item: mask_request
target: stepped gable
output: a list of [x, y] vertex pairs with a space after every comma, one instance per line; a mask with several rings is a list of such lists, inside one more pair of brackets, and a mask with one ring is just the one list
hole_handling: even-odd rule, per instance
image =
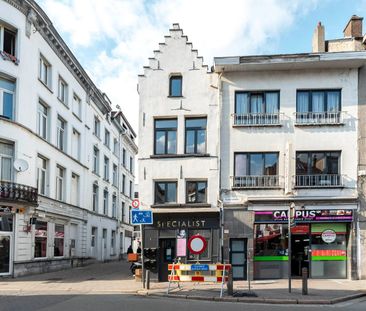
[[164, 36], [165, 39], [163, 43], [159, 43], [159, 49], [153, 51], [154, 57], [148, 58], [149, 62], [149, 66], [143, 66], [144, 73], [137, 76], [142, 77], [146, 77], [147, 73], [151, 71], [158, 70], [162, 70], [160, 66], [160, 58], [169, 44], [170, 40], [185, 39], [186, 45], [190, 47], [192, 54], [195, 58], [195, 59], [190, 70], [195, 70], [204, 69], [208, 72], [208, 65], [203, 64], [203, 57], [198, 55], [198, 50], [193, 48], [193, 44], [188, 41], [188, 36], [184, 35], [183, 32], [178, 23], [173, 23], [172, 27], [173, 28], [169, 29], [170, 34]]

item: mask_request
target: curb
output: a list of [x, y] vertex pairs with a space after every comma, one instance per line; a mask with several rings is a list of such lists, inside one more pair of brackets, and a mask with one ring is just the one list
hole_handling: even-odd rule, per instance
[[332, 299], [320, 299], [316, 300], [296, 299], [289, 299], [267, 298], [258, 298], [250, 297], [246, 298], [226, 297], [221, 298], [213, 296], [206, 296], [184, 295], [175, 294], [157, 293], [145, 291], [138, 291], [137, 295], [145, 296], [158, 297], [173, 298], [177, 299], [200, 300], [210, 301], [227, 302], [250, 303], [278, 304], [285, 304], [322, 305], [329, 305], [336, 304], [347, 301], [359, 298], [366, 296], [366, 292], [359, 293]]

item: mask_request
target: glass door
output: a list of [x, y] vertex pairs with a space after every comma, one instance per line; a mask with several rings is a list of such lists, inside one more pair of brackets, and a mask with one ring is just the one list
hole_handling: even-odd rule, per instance
[[0, 275], [7, 275], [11, 274], [11, 251], [12, 239], [10, 234], [0, 234]]

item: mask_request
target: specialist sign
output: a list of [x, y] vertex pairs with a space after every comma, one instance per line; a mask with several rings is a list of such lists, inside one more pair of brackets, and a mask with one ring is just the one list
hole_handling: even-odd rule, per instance
[[131, 210], [131, 223], [132, 225], [149, 224], [153, 224], [153, 215], [152, 211], [148, 211], [140, 210], [134, 209], [136, 210]]

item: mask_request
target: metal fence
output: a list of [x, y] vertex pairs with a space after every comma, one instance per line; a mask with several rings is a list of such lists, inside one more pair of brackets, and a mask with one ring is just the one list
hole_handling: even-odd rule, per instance
[[337, 174], [323, 174], [321, 175], [296, 175], [295, 178], [295, 186], [298, 187], [310, 188], [314, 187], [318, 188], [321, 187], [327, 188], [325, 187], [337, 187], [342, 186], [342, 176]]
[[233, 179], [233, 187], [236, 188], [276, 188], [280, 186], [280, 177], [277, 175], [264, 175], [262, 176], [234, 176]]
[[342, 112], [296, 112], [296, 124], [304, 125], [325, 124], [341, 124], [343, 123]]
[[280, 113], [248, 113], [244, 114], [234, 114], [234, 125], [241, 126], [250, 126], [254, 125], [258, 126], [265, 125], [280, 125]]

